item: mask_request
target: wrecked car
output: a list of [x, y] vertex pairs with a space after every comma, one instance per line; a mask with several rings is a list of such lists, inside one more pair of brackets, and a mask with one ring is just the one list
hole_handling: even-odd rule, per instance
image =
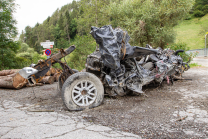
[[142, 87], [153, 82], [161, 83], [162, 81], [172, 79], [177, 77], [180, 78], [183, 71], [189, 69], [188, 63], [184, 63], [182, 59], [177, 53], [184, 51], [180, 50], [176, 52], [170, 50], [154, 49], [148, 44], [146, 48], [135, 46], [130, 46], [129, 41], [130, 37], [127, 32], [119, 28], [113, 29], [110, 25], [99, 28], [95, 27], [91, 27], [91, 31], [90, 33], [100, 48], [87, 57], [85, 66], [86, 68], [86, 72], [79, 72], [70, 68], [67, 64], [60, 61], [60, 58], [69, 54], [75, 49], [75, 46], [71, 46], [65, 51], [62, 50], [58, 56], [53, 56], [31, 68], [36, 69], [34, 73], [32, 71], [28, 74], [26, 70], [20, 72], [23, 77], [28, 79], [32, 83], [36, 83], [48, 70], [54, 63], [60, 63], [63, 69], [63, 73], [60, 75], [58, 84], [61, 91], [63, 102], [69, 110], [82, 110], [99, 106], [103, 102], [104, 94], [111, 96], [123, 96], [131, 92], [138, 93], [143, 93]]

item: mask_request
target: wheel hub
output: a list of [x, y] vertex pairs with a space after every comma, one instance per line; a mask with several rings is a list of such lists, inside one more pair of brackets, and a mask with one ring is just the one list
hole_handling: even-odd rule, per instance
[[84, 96], [86, 96], [88, 92], [87, 91], [85, 88], [82, 92], [81, 90], [81, 94]]
[[97, 90], [94, 84], [90, 81], [81, 81], [77, 83], [74, 87], [72, 91], [72, 99], [76, 105], [81, 106], [88, 106], [92, 104], [96, 100], [97, 94]]

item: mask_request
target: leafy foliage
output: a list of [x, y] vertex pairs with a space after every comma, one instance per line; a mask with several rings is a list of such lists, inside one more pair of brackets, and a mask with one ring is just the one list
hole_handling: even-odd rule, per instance
[[[27, 26], [20, 36], [20, 42], [25, 42], [31, 49], [28, 48], [26, 52], [19, 53], [18, 57], [30, 59], [29, 56], [33, 49], [40, 54], [43, 49], [40, 45], [40, 42], [44, 42], [46, 40], [54, 41], [55, 43], [53, 52], [56, 48], [66, 48], [73, 44], [77, 47], [75, 51], [66, 58], [67, 61], [72, 68], [76, 68], [80, 70], [84, 67], [86, 57], [95, 50], [96, 44], [92, 37], [88, 35], [90, 31], [90, 26], [96, 26], [98, 27], [110, 24], [114, 27], [121, 27], [127, 30], [131, 37], [130, 45], [137, 45], [144, 46], [148, 43], [156, 47], [164, 47], [166, 43], [174, 43], [175, 33], [172, 28], [181, 20], [186, 17], [187, 13], [191, 10], [193, 0], [130, 0], [84, 0], [76, 1], [74, 0], [72, 3], [65, 5], [60, 9], [58, 9], [42, 23], [38, 23], [33, 27]], [[34, 56], [30, 55], [33, 59]]]
[[193, 15], [196, 17], [202, 17], [208, 13], [208, 1], [206, 0], [195, 0], [194, 9], [193, 7], [194, 11], [193, 9]]
[[196, 67], [200, 67], [202, 66], [197, 63], [190, 63], [189, 65], [191, 68]]
[[[81, 12], [77, 21], [78, 23], [78, 33], [81, 35], [85, 35], [89, 33], [92, 25], [93, 26], [100, 27], [106, 25], [106, 24], [110, 24], [110, 16], [102, 10], [103, 8], [104, 7], [110, 4], [110, 0], [81, 0], [80, 3], [81, 8], [82, 12]], [[111, 0], [113, 1], [115, 0]]]
[[193, 58], [197, 56], [198, 53], [196, 52], [187, 54], [186, 51], [189, 50], [189, 46], [188, 48], [187, 45], [183, 43], [174, 43], [176, 44], [172, 44], [165, 47], [168, 48], [172, 50], [176, 50], [175, 51], [180, 49], [185, 51], [183, 53], [179, 53], [179, 54], [183, 59], [183, 61], [187, 61], [186, 62], [190, 60], [188, 59], [193, 60]]
[[203, 11], [197, 10], [195, 11], [194, 12], [194, 16], [197, 17], [201, 17], [205, 15], [205, 13]]
[[1, 18], [0, 25], [0, 66], [1, 64], [0, 69], [14, 68], [16, 64], [15, 61], [15, 53], [19, 48], [19, 43], [12, 40], [17, 35], [17, 31], [15, 26], [16, 22], [13, 18], [12, 15], [14, 13], [15, 9], [15, 5], [14, 0], [1, 0], [0, 3], [0, 20]]
[[37, 23], [34, 27], [27, 26], [20, 36], [20, 40], [21, 42], [25, 42], [36, 51], [39, 53], [41, 53], [43, 49], [40, 45], [41, 42], [45, 42], [46, 40], [55, 41], [54, 49], [55, 48], [64, 48], [68, 47], [71, 40], [71, 39], [75, 39], [74, 38], [77, 33], [77, 25], [76, 14], [79, 9], [78, 10], [78, 5], [76, 1], [74, 1], [70, 4], [68, 4], [59, 9], [56, 10], [50, 18], [50, 16], [41, 24]]
[[132, 39], [130, 44], [145, 46], [147, 43], [153, 46], [159, 46], [163, 48], [168, 41], [170, 43], [174, 41], [175, 35], [173, 28], [181, 19], [185, 18], [188, 13], [192, 7], [193, 0], [159, 0], [161, 1], [153, 0], [133, 0], [129, 1], [125, 0], [117, 4], [114, 2], [109, 5], [106, 10], [111, 17], [113, 17], [117, 24], [119, 26], [126, 29], [129, 32]]
[[76, 48], [71, 54], [66, 57], [66, 61], [69, 65], [70, 67], [74, 69], [81, 70], [85, 67], [85, 64], [87, 56], [93, 52], [94, 50], [95, 52], [96, 47], [96, 43], [92, 37], [88, 35], [83, 36], [79, 36], [77, 35], [75, 39], [76, 40], [72, 42], [76, 47]]

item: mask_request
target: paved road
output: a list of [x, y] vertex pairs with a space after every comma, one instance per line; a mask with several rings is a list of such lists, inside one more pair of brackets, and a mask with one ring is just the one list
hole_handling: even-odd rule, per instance
[[0, 105], [0, 138], [23, 138], [28, 139], [33, 138], [37, 139], [38, 138], [62, 138], [85, 139], [99, 139], [103, 138], [110, 139], [114, 138], [125, 139], [137, 139], [142, 137], [130, 133], [124, 132], [115, 131], [108, 127], [97, 125], [84, 121], [83, 118], [85, 116], [76, 117], [70, 112], [66, 115], [59, 114], [55, 112], [34, 112], [32, 109], [36, 106], [32, 105], [21, 105], [17, 103], [12, 101], [8, 101], [4, 100]]
[[208, 57], [195, 57], [191, 63], [197, 63], [202, 66], [207, 67], [208, 67]]

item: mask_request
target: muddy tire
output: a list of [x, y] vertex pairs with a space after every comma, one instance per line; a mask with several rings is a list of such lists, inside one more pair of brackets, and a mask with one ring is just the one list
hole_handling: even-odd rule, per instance
[[102, 83], [99, 78], [94, 75], [94, 74], [86, 72], [79, 72], [77, 73], [76, 73], [67, 78], [67, 79], [63, 85], [62, 90], [62, 98], [64, 103], [69, 110], [83, 110], [87, 108], [91, 108], [99, 106], [102, 102], [104, 97], [104, 89]]
[[75, 69], [71, 69], [74, 71], [72, 72], [78, 73], [79, 71]]
[[151, 62], [146, 63], [143, 67], [143, 68], [150, 70], [152, 70], [154, 68], [154, 64]]

